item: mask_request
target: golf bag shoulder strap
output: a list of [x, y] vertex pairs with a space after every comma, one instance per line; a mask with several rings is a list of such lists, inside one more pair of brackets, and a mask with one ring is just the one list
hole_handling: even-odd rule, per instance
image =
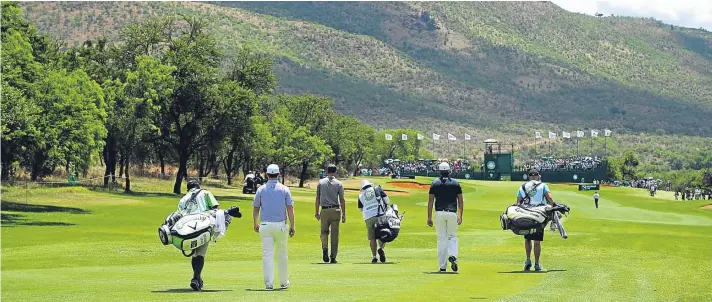
[[[524, 192], [524, 198], [523, 196], [521, 204], [529, 204], [531, 200], [531, 198], [526, 190], [526, 183], [521, 186], [521, 187], [523, 194]], [[543, 183], [541, 182], [540, 182], [536, 184], [532, 189], [534, 191]]]
[[374, 191], [376, 200], [377, 200], [378, 204], [377, 216], [381, 216], [385, 214], [387, 209], [387, 205], [385, 204], [384, 197], [386, 196], [384, 191], [381, 186], [377, 186], [379, 187], [374, 187]]

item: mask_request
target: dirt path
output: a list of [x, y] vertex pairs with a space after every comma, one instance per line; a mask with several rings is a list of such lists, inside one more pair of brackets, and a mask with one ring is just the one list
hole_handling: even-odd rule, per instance
[[707, 205], [700, 208], [705, 209], [712, 210], [712, 204]]

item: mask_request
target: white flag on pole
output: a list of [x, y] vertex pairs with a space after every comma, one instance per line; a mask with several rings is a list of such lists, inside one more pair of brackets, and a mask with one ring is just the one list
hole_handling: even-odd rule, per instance
[[424, 136], [423, 135], [418, 133], [417, 136], [417, 140], [423, 140], [424, 138]]
[[541, 139], [544, 137], [542, 137], [540, 132], [536, 131], [538, 132], [535, 132], [535, 138], [537, 139]]
[[440, 135], [433, 133], [432, 138], [433, 136], [433, 140], [439, 140], [440, 136]]
[[454, 140], [452, 141], [456, 140], [456, 137], [453, 135], [449, 133], [448, 134], [448, 140]]
[[612, 131], [607, 129], [605, 130], [604, 131], [604, 136], [609, 137], [611, 136]]
[[580, 138], [584, 137], [585, 133], [582, 131], [578, 130], [576, 131], [576, 135], [579, 139]]
[[552, 138], [556, 138], [556, 133], [550, 132], [549, 133], [549, 138], [552, 139]]
[[408, 138], [407, 134], [402, 134], [402, 140], [404, 140], [404, 141], [408, 139]]
[[562, 137], [565, 138], [571, 138], [571, 133], [564, 131], [563, 130]]
[[385, 134], [385, 138], [387, 141], [391, 141], [393, 137], [392, 136], [391, 134]]
[[591, 136], [594, 137], [598, 137], [598, 131], [592, 130], [591, 131]]
[[467, 140], [471, 140], [471, 136], [468, 134], [464, 134], [464, 139]]

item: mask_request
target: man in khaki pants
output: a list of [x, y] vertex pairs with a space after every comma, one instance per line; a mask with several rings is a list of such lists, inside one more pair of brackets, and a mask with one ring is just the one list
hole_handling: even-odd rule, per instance
[[[338, 251], [339, 227], [339, 219], [343, 224], [346, 220], [344, 190], [343, 185], [339, 180], [335, 179], [336, 165], [329, 165], [327, 169], [327, 176], [319, 181], [317, 188], [315, 207], [315, 218], [321, 222], [321, 237], [323, 261], [327, 263], [337, 263], [336, 259]], [[328, 238], [330, 233], [331, 235], [331, 254], [329, 257], [328, 248]]]

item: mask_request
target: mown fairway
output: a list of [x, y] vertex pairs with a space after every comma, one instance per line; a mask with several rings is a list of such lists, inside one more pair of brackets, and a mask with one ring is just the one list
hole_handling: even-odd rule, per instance
[[[712, 210], [699, 209], [710, 201], [675, 201], [669, 193], [663, 192], [654, 198], [647, 197], [645, 191], [626, 188], [602, 188], [600, 209], [595, 209], [590, 192], [579, 193], [572, 185], [551, 185], [555, 200], [571, 205], [572, 211], [565, 224], [570, 237], [566, 241], [548, 230], [543, 247], [542, 264], [548, 273], [521, 273], [524, 257], [522, 238], [499, 228], [498, 216], [514, 199], [519, 183], [463, 181], [466, 202], [464, 224], [459, 228], [460, 274], [430, 274], [437, 270], [435, 231], [425, 225], [427, 196], [426, 189], [405, 189], [388, 183], [387, 179], [373, 178], [388, 190], [406, 190], [410, 192], [391, 195], [392, 200], [407, 212], [400, 237], [387, 248], [388, 261], [398, 262], [391, 265], [356, 264], [370, 261], [370, 254], [363, 221], [356, 207], [356, 190], [347, 190], [347, 223], [343, 226], [338, 265], [321, 265], [318, 224], [314, 217], [314, 189], [291, 189], [296, 202], [297, 233], [289, 242], [291, 287], [288, 291], [260, 292], [263, 287], [259, 236], [252, 230], [250, 196], [240, 194], [239, 189], [212, 189], [223, 208], [238, 204], [246, 216], [233, 222], [225, 239], [210, 247], [203, 275], [206, 293], [190, 292], [188, 285], [192, 274], [190, 261], [172, 246], [161, 246], [155, 231], [166, 215], [175, 209], [179, 197], [171, 194], [171, 182], [135, 179], [136, 194], [97, 192], [80, 187], [33, 189], [26, 195], [25, 189], [4, 186], [2, 197], [2, 301], [166, 301], [208, 299], [212, 301], [288, 301], [349, 300], [436, 301], [493, 300], [518, 301], [712, 301]], [[347, 188], [356, 189], [359, 180], [348, 180]]]

